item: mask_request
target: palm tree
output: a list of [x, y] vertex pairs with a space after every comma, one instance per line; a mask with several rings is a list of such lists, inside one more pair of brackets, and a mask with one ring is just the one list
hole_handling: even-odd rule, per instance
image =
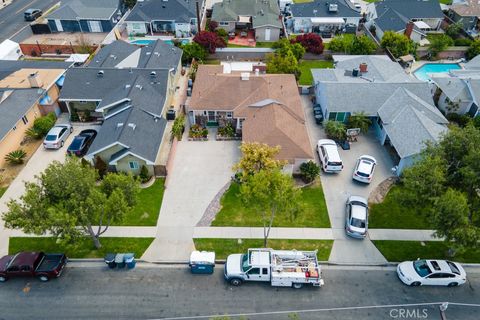
[[371, 120], [367, 117], [363, 111], [362, 112], [356, 113], [355, 113], [349, 117], [348, 122], [348, 128], [360, 128], [360, 132], [367, 133], [370, 125], [372, 124]]
[[327, 121], [325, 124], [325, 131], [328, 137], [335, 140], [342, 141], [346, 139], [346, 127], [344, 123], [337, 121]]

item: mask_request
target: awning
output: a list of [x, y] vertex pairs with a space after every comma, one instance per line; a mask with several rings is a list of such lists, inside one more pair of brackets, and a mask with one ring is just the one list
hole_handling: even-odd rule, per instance
[[410, 54], [402, 56], [399, 59], [403, 62], [410, 62], [414, 61], [414, 57]]
[[431, 29], [431, 27], [429, 25], [422, 21], [415, 21], [414, 23], [416, 27], [418, 27], [420, 29]]
[[238, 22], [241, 23], [250, 23], [250, 16], [238, 16]]
[[343, 18], [333, 17], [316, 17], [310, 19], [313, 25], [314, 24], [345, 24], [345, 20]]
[[56, 82], [56, 84], [60, 87], [62, 87], [64, 83], [65, 77], [63, 74]]

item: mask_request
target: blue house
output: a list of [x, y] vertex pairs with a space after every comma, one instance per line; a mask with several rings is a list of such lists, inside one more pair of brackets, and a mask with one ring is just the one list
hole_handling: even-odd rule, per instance
[[71, 0], [61, 6], [51, 14], [47, 16], [48, 24], [51, 32], [110, 32], [121, 17], [123, 13], [123, 9], [120, 0]]

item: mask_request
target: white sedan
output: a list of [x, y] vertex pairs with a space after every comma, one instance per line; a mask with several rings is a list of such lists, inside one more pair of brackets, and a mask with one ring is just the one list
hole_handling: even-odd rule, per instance
[[419, 260], [413, 261], [408, 261], [400, 263], [397, 267], [397, 273], [400, 280], [404, 283], [411, 286], [430, 285], [448, 286], [451, 287], [463, 284], [466, 282], [466, 273], [462, 266], [458, 263], [444, 260]]
[[49, 149], [58, 149], [63, 147], [66, 140], [73, 130], [73, 127], [69, 124], [58, 124], [51, 128], [47, 134], [43, 142], [44, 148]]
[[352, 178], [360, 182], [366, 183], [370, 183], [373, 177], [373, 176], [377, 162], [375, 158], [371, 156], [367, 155], [363, 155], [358, 158], [354, 171]]

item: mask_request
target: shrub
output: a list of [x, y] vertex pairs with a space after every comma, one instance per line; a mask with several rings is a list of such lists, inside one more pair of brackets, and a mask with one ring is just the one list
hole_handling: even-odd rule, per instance
[[430, 40], [429, 51], [432, 55], [433, 56], [437, 56], [437, 55], [448, 47], [454, 45], [454, 42], [452, 38], [447, 35], [443, 34], [438, 36], [437, 36]]
[[24, 150], [20, 149], [18, 149], [7, 154], [4, 159], [9, 163], [12, 164], [22, 164], [24, 161], [25, 156], [26, 158], [26, 153]]
[[207, 30], [213, 32], [217, 31], [218, 26], [218, 22], [214, 21], [215, 20], [210, 20], [209, 22], [208, 20], [207, 26]]
[[173, 136], [177, 138], [178, 141], [182, 140], [182, 136], [184, 131], [184, 122], [185, 118], [184, 115], [179, 115], [175, 120], [173, 124], [171, 132]]
[[344, 141], [346, 138], [346, 127], [344, 123], [336, 121], [327, 121], [325, 124], [325, 131], [328, 137], [335, 140], [340, 141]]
[[480, 40], [477, 39], [477, 40], [472, 41], [469, 48], [466, 53], [467, 59], [472, 59], [479, 54], [480, 54]]
[[201, 60], [205, 60], [206, 56], [207, 56], [207, 52], [204, 47], [195, 42], [190, 43], [179, 46], [181, 47], [183, 51], [182, 60], [183, 63], [189, 63], [193, 60], [191, 59]]
[[139, 175], [140, 181], [143, 183], [145, 183], [149, 181], [151, 177], [146, 166], [144, 165], [142, 165]]
[[226, 42], [228, 39], [228, 34], [226, 30], [220, 28], [215, 31], [217, 35], [224, 39]]
[[451, 122], [455, 123], [460, 127], [466, 127], [468, 123], [472, 122], [472, 118], [467, 115], [463, 115], [455, 113], [450, 113], [446, 115], [446, 118]]
[[304, 179], [304, 181], [308, 183], [314, 181], [317, 176], [318, 176], [320, 172], [320, 168], [317, 164], [312, 161], [309, 161], [305, 163], [302, 163], [300, 167], [300, 171]]
[[234, 137], [235, 135], [235, 130], [230, 123], [228, 123], [223, 127], [219, 127], [218, 129], [218, 133], [220, 136], [227, 137]]
[[81, 158], [81, 162], [80, 160], [82, 166], [85, 167], [91, 167], [91, 163], [84, 158]]
[[478, 117], [473, 118], [473, 124], [476, 128], [480, 129], [480, 116], [476, 116]]
[[222, 48], [226, 47], [226, 43], [225, 39], [219, 36], [214, 32], [204, 31], [200, 31], [193, 39], [193, 41], [197, 43], [206, 49], [211, 54], [215, 53], [216, 49], [218, 48]]
[[41, 117], [35, 119], [32, 127], [26, 130], [26, 135], [31, 138], [38, 139], [39, 139], [45, 136], [48, 132], [55, 124], [56, 118], [55, 113], [51, 112], [45, 116]]
[[95, 164], [94, 166], [97, 170], [100, 177], [101, 178], [102, 178], [106, 175], [107, 171], [107, 165], [103, 159], [101, 157], [97, 156], [95, 158]]
[[197, 124], [195, 124], [191, 126], [189, 132], [189, 136], [192, 138], [204, 138], [208, 136], [208, 129], [204, 128], [201, 126]]
[[368, 132], [369, 127], [371, 124], [371, 120], [366, 116], [364, 112], [359, 112], [361, 113], [355, 113], [350, 116], [348, 120], [348, 128], [360, 128], [361, 132], [366, 133]]
[[454, 40], [454, 45], [457, 46], [470, 46], [472, 42], [473, 41], [467, 38], [459, 38]]
[[323, 42], [321, 37], [318, 35], [314, 33], [308, 33], [306, 34], [298, 35], [296, 38], [291, 40], [292, 43], [298, 43], [302, 45], [308, 53], [309, 52], [315, 54], [320, 54], [323, 52], [324, 48]]

